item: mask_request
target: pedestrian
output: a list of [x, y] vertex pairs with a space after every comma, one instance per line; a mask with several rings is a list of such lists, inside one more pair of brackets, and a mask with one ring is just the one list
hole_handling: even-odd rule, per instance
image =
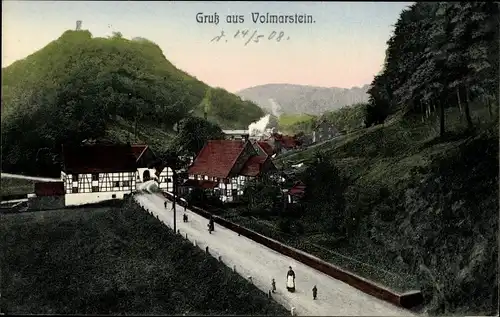
[[165, 200], [164, 205], [165, 210], [167, 207], [167, 202]]
[[272, 293], [275, 293], [276, 289], [276, 285], [274, 277], [272, 280]]
[[315, 284], [312, 290], [313, 296], [313, 300], [316, 300], [317, 296], [317, 288]]

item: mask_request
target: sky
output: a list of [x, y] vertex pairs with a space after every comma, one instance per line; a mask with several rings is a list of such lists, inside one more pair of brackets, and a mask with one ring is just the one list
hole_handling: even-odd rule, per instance
[[[64, 31], [75, 28], [77, 19], [82, 21], [82, 28], [90, 31], [94, 37], [108, 36], [115, 32], [121, 32], [125, 38], [144, 37], [158, 44], [167, 59], [179, 68], [212, 86], [224, 88], [232, 93], [254, 86], [272, 83], [280, 83], [349, 88], [371, 83], [374, 75], [380, 72], [384, 60], [386, 45], [401, 11], [412, 2], [243, 2], [115, 1], [2, 1], [2, 68], [37, 51], [62, 35]], [[252, 17], [265, 14], [310, 15], [314, 23], [292, 24], [253, 23]], [[216, 12], [219, 17], [219, 23], [198, 23], [196, 17], [198, 13], [213, 16]], [[243, 23], [227, 23], [227, 15], [243, 16]], [[218, 41], [210, 41], [220, 35], [223, 30], [225, 36]], [[275, 40], [282, 31], [282, 41]]]

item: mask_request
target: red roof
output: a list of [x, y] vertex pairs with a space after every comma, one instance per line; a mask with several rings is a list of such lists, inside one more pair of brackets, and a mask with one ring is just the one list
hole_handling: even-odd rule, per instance
[[295, 138], [290, 136], [278, 134], [277, 133], [273, 135], [276, 141], [282, 143], [280, 144], [284, 147], [282, 148], [290, 149], [295, 148], [297, 145]]
[[242, 175], [247, 176], [251, 176], [253, 177], [259, 175], [262, 169], [262, 165], [263, 165], [267, 158], [267, 156], [252, 156], [245, 164], [239, 174]]
[[304, 195], [306, 186], [301, 182], [299, 181], [300, 182], [296, 182], [293, 187], [289, 190], [289, 194], [295, 196], [300, 196]]
[[270, 156], [273, 155], [273, 148], [269, 143], [262, 141], [257, 141], [256, 143], [263, 149], [266, 154]]
[[66, 173], [80, 174], [85, 173], [100, 173], [123, 172], [129, 172], [136, 171], [136, 160], [131, 145], [109, 145], [99, 144], [97, 145], [85, 145], [74, 147], [63, 147], [63, 171]]
[[136, 159], [137, 162], [146, 151], [148, 147], [148, 145], [136, 144], [131, 146], [133, 153]]
[[246, 144], [247, 143], [240, 140], [209, 140], [207, 143], [199, 153], [191, 166], [188, 170], [188, 174], [193, 175], [201, 175], [219, 178], [227, 178], [238, 158], [244, 149]]

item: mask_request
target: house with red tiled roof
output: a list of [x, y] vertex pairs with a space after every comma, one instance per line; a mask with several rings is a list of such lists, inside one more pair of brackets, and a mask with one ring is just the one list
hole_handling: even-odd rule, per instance
[[299, 142], [293, 137], [292, 136], [284, 135], [278, 133], [274, 133], [271, 137], [269, 141], [270, 144], [272, 144], [274, 153], [283, 153], [296, 148], [299, 146]]
[[199, 153], [188, 170], [189, 178], [192, 184], [195, 180], [199, 182], [203, 181], [203, 188], [212, 188], [215, 194], [219, 196], [223, 202], [232, 202], [236, 200], [239, 195], [243, 194], [243, 187], [249, 178], [260, 177], [265, 174], [277, 170], [268, 155], [259, 155], [250, 141], [232, 140], [210, 140]]
[[89, 204], [114, 199], [123, 199], [124, 195], [133, 191], [135, 187], [137, 168], [137, 160], [131, 145], [112, 145], [96, 144], [94, 145], [85, 145], [69, 147], [63, 147], [63, 164], [61, 174], [61, 179], [64, 183], [65, 197], [65, 206]]
[[303, 197], [304, 196], [306, 187], [304, 183], [300, 181], [298, 181], [294, 183], [294, 184], [288, 191], [288, 203], [297, 203], [299, 199]]

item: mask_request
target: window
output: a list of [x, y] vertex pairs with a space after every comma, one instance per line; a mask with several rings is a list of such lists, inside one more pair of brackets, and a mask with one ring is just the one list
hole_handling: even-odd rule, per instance
[[97, 173], [93, 173], [92, 176], [92, 181], [98, 181], [99, 179], [99, 174]]
[[92, 186], [92, 192], [99, 192], [99, 187], [97, 186]]
[[120, 182], [119, 181], [115, 181], [114, 183], [114, 187], [120, 187]]
[[232, 196], [237, 196], [238, 194], [238, 190], [237, 189], [233, 189], [231, 192]]
[[78, 178], [79, 180], [78, 175], [79, 174], [72, 174], [72, 181], [74, 182], [78, 182]]
[[231, 191], [232, 190], [228, 189], [226, 191], [226, 196], [231, 196]]
[[166, 181], [167, 182], [172, 182], [172, 179], [171, 178], [167, 178]]
[[112, 194], [112, 197], [113, 199], [116, 198], [116, 194]]
[[131, 182], [127, 181], [123, 181], [122, 184], [123, 187], [128, 187], [131, 185], [129, 183]]
[[72, 189], [72, 193], [78, 193], [78, 187], [73, 187]]

